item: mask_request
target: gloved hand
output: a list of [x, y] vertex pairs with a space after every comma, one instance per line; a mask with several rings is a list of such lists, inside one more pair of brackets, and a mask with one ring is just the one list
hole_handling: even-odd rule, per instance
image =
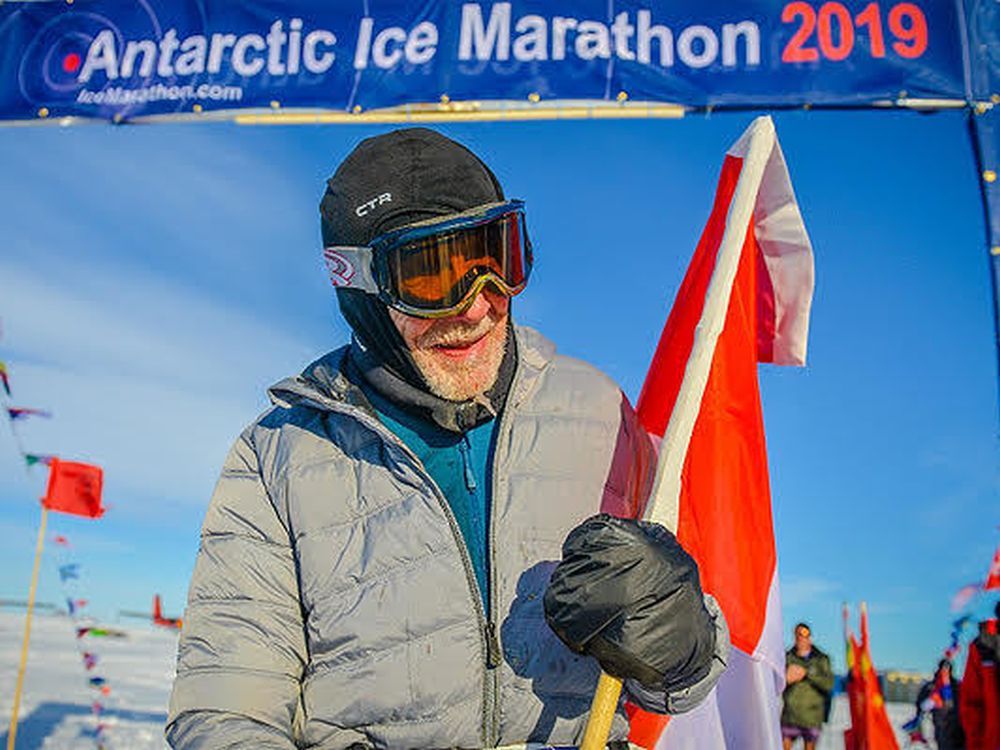
[[665, 688], [669, 693], [692, 686], [709, 673], [716, 644], [716, 626], [705, 606], [695, 562], [663, 526], [600, 514], [589, 518], [571, 532], [563, 544], [563, 558], [553, 573], [543, 601], [548, 624], [571, 650], [596, 657], [606, 673], [622, 679], [631, 678], [650, 688]]

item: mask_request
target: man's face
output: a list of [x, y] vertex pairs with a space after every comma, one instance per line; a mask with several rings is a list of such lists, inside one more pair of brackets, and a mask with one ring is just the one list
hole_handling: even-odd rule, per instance
[[506, 345], [509, 298], [486, 285], [465, 312], [443, 318], [429, 319], [410, 316], [389, 307], [389, 314], [410, 351], [419, 370], [435, 395], [453, 401], [463, 401], [485, 392], [495, 383]]
[[794, 633], [796, 650], [801, 653], [806, 653], [811, 650], [811, 634], [808, 628], [802, 627], [801, 626], [796, 628]]

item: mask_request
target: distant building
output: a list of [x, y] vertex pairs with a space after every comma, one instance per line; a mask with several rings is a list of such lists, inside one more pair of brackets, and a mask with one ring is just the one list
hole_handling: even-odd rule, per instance
[[915, 703], [921, 686], [926, 682], [931, 679], [931, 675], [912, 672], [908, 672], [896, 670], [889, 670], [879, 674], [880, 683], [885, 700], [889, 702]]
[[[931, 675], [899, 670], [887, 670], [878, 673], [880, 688], [886, 702], [895, 703], [915, 703], [920, 687], [927, 681], [931, 679]], [[845, 692], [847, 675], [837, 675], [835, 680], [834, 695]]]

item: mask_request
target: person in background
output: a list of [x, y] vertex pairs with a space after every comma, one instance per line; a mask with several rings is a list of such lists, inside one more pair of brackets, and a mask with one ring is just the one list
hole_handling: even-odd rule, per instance
[[786, 686], [783, 696], [783, 707], [781, 715], [783, 750], [790, 750], [798, 738], [803, 740], [804, 750], [815, 750], [823, 724], [826, 718], [834, 684], [834, 676], [828, 656], [812, 643], [811, 630], [807, 624], [800, 622], [794, 628], [794, 645], [786, 653]]
[[920, 709], [930, 714], [933, 723], [935, 740], [938, 750], [962, 750], [966, 747], [965, 740], [957, 708], [960, 694], [959, 681], [954, 679], [952, 662], [943, 658], [939, 663], [933, 678], [922, 687], [917, 700]]
[[958, 702], [959, 714], [969, 750], [1000, 750], [1000, 672], [997, 665], [1000, 660], [1000, 638], [997, 625], [1000, 618], [1000, 600], [995, 606], [995, 617], [979, 623], [979, 634], [969, 647], [961, 694]]

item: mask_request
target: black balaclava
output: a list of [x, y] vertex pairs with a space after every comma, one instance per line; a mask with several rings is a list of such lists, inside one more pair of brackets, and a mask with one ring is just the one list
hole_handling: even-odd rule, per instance
[[[505, 199], [501, 186], [490, 169], [466, 147], [427, 128], [409, 128], [366, 139], [349, 154], [329, 180], [320, 205], [323, 246], [367, 246], [380, 235], [392, 229], [436, 217], [444, 217]], [[336, 290], [340, 310], [354, 333], [350, 362], [373, 388], [408, 411], [428, 418], [447, 429], [460, 432], [495, 416], [501, 409], [514, 372], [514, 332], [508, 329], [507, 350], [495, 384], [483, 399], [462, 403], [448, 401], [431, 394], [384, 303], [375, 296], [359, 290], [340, 288]]]

